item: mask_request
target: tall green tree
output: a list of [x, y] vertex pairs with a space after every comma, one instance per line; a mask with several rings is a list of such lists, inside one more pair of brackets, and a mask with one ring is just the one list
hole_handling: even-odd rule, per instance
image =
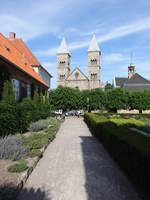
[[106, 109], [107, 109], [113, 112], [117, 112], [118, 109], [128, 109], [129, 106], [128, 101], [129, 97], [129, 93], [125, 90], [120, 88], [116, 88], [111, 90], [106, 91]]
[[2, 101], [3, 101], [9, 104], [14, 104], [15, 102], [14, 94], [13, 89], [13, 87], [11, 81], [9, 81], [7, 80], [4, 84], [2, 95]]
[[6, 81], [10, 81], [10, 74], [6, 68], [4, 67], [0, 67], [0, 101], [2, 97], [2, 91], [4, 86], [4, 82]]
[[89, 100], [90, 110], [104, 109], [105, 105], [105, 95], [104, 91], [100, 90], [102, 89], [96, 88], [98, 89], [94, 89], [90, 91], [89, 90], [89, 94], [88, 97], [89, 95]]
[[150, 109], [150, 91], [146, 90], [145, 91], [141, 90], [136, 91], [130, 92], [129, 97], [129, 108], [131, 109], [135, 109], [139, 110], [140, 113], [142, 113], [142, 110], [146, 110]]
[[12, 85], [10, 81], [6, 81], [4, 84], [2, 96], [2, 101], [0, 103], [0, 135], [4, 135], [13, 134], [17, 132], [19, 130], [18, 117], [17, 109], [14, 96], [13, 89]]

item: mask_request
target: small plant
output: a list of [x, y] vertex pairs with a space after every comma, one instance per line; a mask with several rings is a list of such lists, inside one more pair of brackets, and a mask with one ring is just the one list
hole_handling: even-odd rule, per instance
[[0, 139], [0, 159], [9, 159], [14, 160], [12, 161], [18, 160], [22, 158], [26, 158], [28, 154], [27, 148], [24, 146], [24, 142], [22, 137], [18, 135], [10, 135], [8, 136], [3, 137], [5, 138]]
[[28, 168], [27, 163], [25, 160], [21, 160], [20, 162], [12, 165], [8, 167], [8, 171], [12, 173], [20, 173], [24, 171]]
[[39, 156], [41, 153], [40, 149], [32, 149], [31, 151], [30, 149], [29, 155], [31, 158], [34, 157]]
[[45, 133], [41, 134], [33, 134], [27, 138], [25, 140], [25, 142], [24, 140], [26, 146], [29, 150], [30, 151], [34, 149], [39, 149], [43, 147], [48, 141], [48, 139], [47, 134], [43, 134]]
[[48, 127], [50, 123], [50, 119], [45, 119], [47, 120], [40, 120], [36, 122], [32, 122], [30, 125], [30, 126], [29, 130], [33, 132], [37, 132], [47, 128]]

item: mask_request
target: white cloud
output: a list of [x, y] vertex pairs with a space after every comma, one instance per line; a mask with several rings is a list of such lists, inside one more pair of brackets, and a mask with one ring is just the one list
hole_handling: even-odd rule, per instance
[[[150, 17], [147, 17], [141, 20], [139, 20], [123, 25], [119, 25], [121, 26], [116, 27], [109, 31], [109, 33], [106, 33], [97, 37], [97, 41], [101, 43], [112, 40], [118, 38], [124, 37], [135, 33], [140, 33], [138, 32], [144, 31], [148, 29], [150, 29]], [[70, 48], [73, 49], [77, 49], [81, 48], [86, 47], [89, 45], [89, 41], [79, 41], [81, 42], [77, 42], [70, 44]], [[108, 32], [108, 27], [106, 27], [105, 30], [105, 32]], [[98, 36], [98, 33], [97, 34]]]
[[42, 66], [48, 70], [48, 71], [52, 73], [52, 71], [56, 68], [57, 64], [56, 62], [52, 62], [44, 61], [46, 62], [42, 62]]
[[49, 56], [53, 56], [56, 55], [57, 51], [58, 48], [54, 47], [47, 50], [44, 50], [36, 51], [33, 53], [37, 56], [44, 56], [42, 57], [46, 56], [45, 57]]
[[112, 53], [110, 54], [104, 55], [102, 58], [102, 62], [110, 64], [114, 62], [119, 62], [127, 60], [125, 59], [127, 58], [120, 53]]
[[[109, 31], [109, 34], [108, 31], [108, 27], [105, 28], [105, 32], [108, 32], [102, 35], [99, 35], [97, 31], [97, 40], [99, 43], [103, 43], [111, 40], [123, 37], [136, 33], [137, 33], [150, 29], [150, 17], [146, 17], [146, 18], [123, 25], [116, 27]], [[88, 47], [89, 43], [90, 43], [91, 37], [87, 39], [87, 36], [86, 38], [76, 42], [71, 42], [68, 46], [70, 50], [74, 50], [83, 48]], [[51, 56], [56, 55], [56, 54], [58, 47], [53, 47], [55, 48], [50, 48], [47, 50], [40, 51], [36, 52], [37, 55], [42, 56]], [[89, 33], [92, 33], [91, 30]], [[87, 34], [88, 35], [88, 31]], [[75, 29], [74, 30], [75, 32]]]
[[135, 21], [131, 23], [129, 23], [125, 25], [120, 26], [115, 28], [107, 34], [102, 36], [98, 37], [98, 41], [101, 42], [103, 42], [111, 40], [117, 38], [123, 37], [131, 34], [140, 32], [145, 30], [150, 29], [150, 17], [146, 17], [148, 18], [145, 18], [141, 20]]

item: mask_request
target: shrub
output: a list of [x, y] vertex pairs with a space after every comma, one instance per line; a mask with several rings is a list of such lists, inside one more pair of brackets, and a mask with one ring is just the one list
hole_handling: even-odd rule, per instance
[[32, 149], [31, 151], [30, 149], [29, 155], [31, 158], [34, 157], [39, 156], [41, 153], [40, 149]]
[[10, 134], [14, 134], [19, 130], [18, 119], [17, 110], [15, 106], [16, 105], [7, 104], [7, 103], [3, 101], [1, 102], [0, 103], [0, 136], [8, 135]]
[[5, 81], [6, 83], [6, 80], [10, 80], [10, 74], [6, 68], [2, 67], [0, 67], [0, 101], [2, 97], [2, 92], [4, 84]]
[[19, 103], [18, 107], [19, 123], [20, 132], [25, 132], [29, 126], [30, 123], [32, 123], [30, 122], [34, 120], [34, 113], [35, 107], [32, 100], [30, 98], [26, 98], [24, 99], [23, 99], [21, 103]]
[[41, 118], [40, 109], [41, 105], [40, 104], [40, 99], [37, 87], [34, 91], [33, 102], [34, 107], [33, 116], [33, 120], [31, 121], [36, 121], [40, 119]]
[[14, 96], [12, 83], [10, 81], [6, 81], [5, 83], [4, 81], [4, 85], [2, 95], [2, 101], [6, 102], [7, 104], [11, 104], [11, 105], [15, 103], [15, 99]]
[[33, 132], [37, 132], [46, 128], [47, 128], [50, 123], [50, 119], [45, 119], [47, 120], [40, 120], [36, 122], [32, 122], [30, 125], [29, 130]]
[[145, 193], [150, 197], [149, 193], [150, 177], [150, 170], [149, 172], [150, 166], [150, 140], [146, 137], [138, 133], [133, 132], [125, 127], [124, 125], [120, 125], [116, 120], [115, 123], [111, 121], [111, 118], [108, 118], [103, 115], [93, 114], [85, 114], [84, 118], [93, 134], [102, 142], [110, 153], [119, 164], [128, 174], [133, 181], [139, 188], [140, 189], [142, 188]]
[[43, 147], [44, 145], [48, 143], [48, 139], [46, 134], [42, 133], [43, 134], [33, 134], [27, 138], [26, 138], [24, 142], [25, 142], [25, 146], [29, 149], [30, 152], [32, 149], [39, 149]]
[[8, 171], [12, 173], [20, 173], [24, 171], [28, 168], [27, 163], [25, 160], [21, 160], [20, 163], [17, 163], [12, 165], [8, 167]]
[[17, 132], [18, 130], [18, 118], [16, 106], [14, 97], [13, 93], [13, 89], [10, 81], [6, 81], [4, 84], [4, 86], [2, 96], [2, 101], [0, 103], [0, 136], [5, 135], [13, 134]]
[[128, 126], [133, 127], [144, 126], [144, 122], [136, 119], [135, 118], [131, 118], [127, 119], [119, 118], [112, 117], [110, 120], [110, 121], [115, 123], [116, 124], [118, 125], [116, 126]]
[[9, 159], [14, 160], [12, 161], [18, 160], [22, 158], [26, 158], [28, 154], [27, 148], [24, 145], [24, 143], [22, 137], [18, 135], [14, 136], [11, 135], [7, 136], [3, 137], [5, 138], [0, 139], [0, 159]]

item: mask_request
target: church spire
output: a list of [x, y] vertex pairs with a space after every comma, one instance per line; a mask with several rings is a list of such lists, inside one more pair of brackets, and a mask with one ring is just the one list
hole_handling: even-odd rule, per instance
[[135, 67], [133, 63], [133, 52], [131, 52], [130, 59], [130, 66], [128, 66], [128, 77], [129, 79], [134, 76], [132, 75], [135, 75]]
[[88, 50], [88, 52], [96, 51], [100, 51], [96, 38], [95, 34], [94, 34], [90, 43]]
[[65, 38], [63, 38], [61, 42], [60, 47], [58, 49], [57, 54], [70, 54], [70, 53], [67, 46]]

